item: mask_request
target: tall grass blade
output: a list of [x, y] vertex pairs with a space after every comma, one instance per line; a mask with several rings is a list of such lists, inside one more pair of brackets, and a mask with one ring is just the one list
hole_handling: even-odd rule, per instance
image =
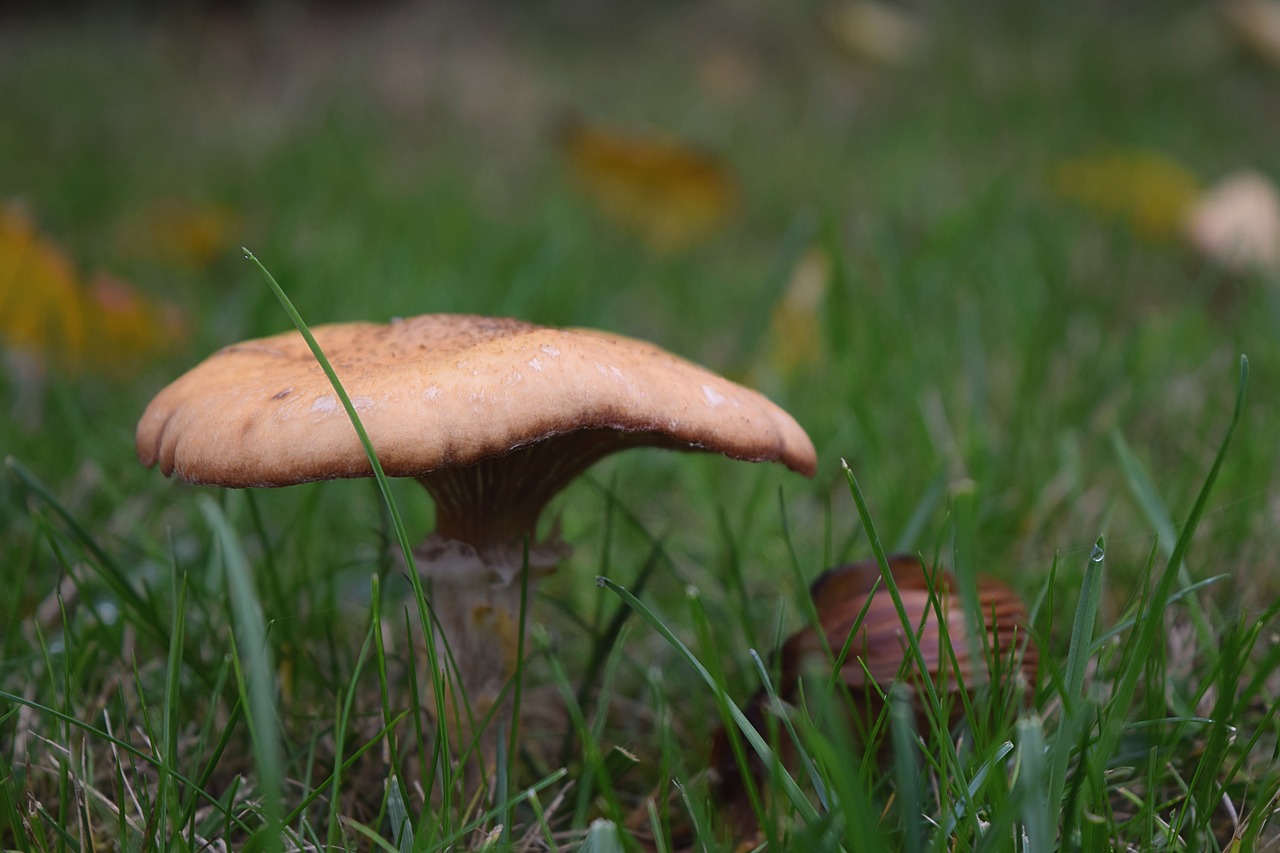
[[277, 721], [273, 666], [267, 641], [264, 621], [253, 585], [247, 560], [230, 525], [218, 504], [206, 494], [199, 497], [200, 508], [219, 543], [225, 568], [239, 656], [243, 663], [238, 669], [242, 698], [249, 711], [250, 736], [258, 775], [258, 786], [262, 799], [264, 826], [260, 835], [262, 848], [269, 852], [282, 850], [283, 751]]
[[[70, 729], [76, 729], [113, 747], [157, 771], [162, 767], [160, 761], [145, 751], [65, 712], [15, 694], [0, 690], [0, 700], [16, 705], [22, 705], [40, 714], [51, 717]], [[242, 820], [220, 799], [200, 786], [196, 781], [176, 771], [172, 771], [178, 782], [199, 793], [209, 805], [224, 816], [228, 824], [241, 832], [249, 832], [253, 829]]]
[[[784, 713], [779, 716], [803, 767], [823, 808], [829, 810], [831, 805], [825, 783], [818, 769], [804, 744], [800, 739], [794, 723], [790, 716]], [[750, 649], [749, 653], [761, 679], [762, 686], [773, 707], [782, 707], [782, 701], [778, 695], [764, 662], [756, 650]]]
[[77, 545], [93, 558], [89, 563], [130, 613], [130, 622], [138, 627], [152, 640], [163, 646], [167, 644], [167, 628], [158, 615], [165, 610], [148, 597], [137, 591], [128, 578], [128, 574], [55, 495], [52, 490], [21, 462], [13, 456], [7, 456], [4, 463], [14, 473], [27, 489], [53, 510], [56, 515], [63, 520]]
[[[1111, 434], [1112, 445], [1131, 493], [1149, 522], [1155, 530], [1160, 549], [1166, 559], [1170, 559], [1176, 546], [1175, 525], [1146, 468], [1127, 443], [1120, 431], [1116, 428]], [[1188, 607], [1201, 652], [1208, 657], [1211, 666], [1216, 653], [1216, 645], [1213, 641], [1209, 620], [1198, 598], [1192, 595]], [[1192, 587], [1190, 570], [1184, 562], [1177, 565], [1178, 579], [1182, 587]]]
[[[776, 763], [773, 751], [742, 713], [725, 694], [723, 690], [702, 663], [689, 649], [653, 612], [626, 589], [608, 578], [598, 577], [597, 584], [608, 589], [624, 601], [659, 633], [695, 671], [703, 682], [724, 702], [735, 724], [767, 767]], [[805, 820], [817, 820], [818, 812], [786, 771], [782, 770], [779, 774], [787, 797]]]
[[937, 510], [946, 492], [947, 486], [947, 478], [944, 470], [934, 478], [917, 503], [894, 545], [894, 552], [907, 552], [916, 550], [916, 544], [927, 523]]
[[[964, 777], [959, 757], [946, 725], [948, 714], [942, 706], [929, 665], [920, 647], [917, 635], [918, 626], [913, 624], [907, 612], [895, 579], [889, 567], [888, 559], [877, 531], [868, 505], [855, 476], [845, 460], [840, 460], [884, 583], [896, 610], [909, 651], [909, 662], [914, 668], [913, 679], [917, 681], [923, 693], [924, 706], [934, 742], [940, 746], [940, 754], [936, 757], [948, 778], [959, 779]], [[979, 831], [976, 821], [976, 807], [969, 792], [962, 786], [957, 792], [965, 804], [960, 816], [973, 822], [969, 829], [976, 836]]]
[[1046, 796], [1046, 754], [1042, 723], [1037, 715], [1018, 719], [1016, 727], [1017, 739], [1017, 772], [1016, 783], [1021, 805], [1022, 823], [1027, 841], [1026, 849], [1030, 851], [1052, 851], [1057, 829], [1059, 803]]
[[611, 816], [621, 819], [624, 813], [614, 788], [613, 780], [605, 770], [605, 758], [601, 753], [600, 744], [591, 729], [580, 706], [576, 702], [575, 694], [560, 658], [550, 647], [550, 638], [540, 626], [535, 628], [534, 637], [549, 667], [552, 681], [560, 693], [569, 716], [572, 729], [576, 732], [582, 747], [582, 774], [579, 783], [574, 821], [574, 825], [582, 825], [597, 800], [597, 791]]
[[1132, 703], [1139, 678], [1145, 667], [1139, 663], [1149, 659], [1161, 639], [1164, 628], [1163, 616], [1178, 576], [1178, 569], [1182, 564], [1207, 506], [1208, 500], [1223, 464], [1235, 430], [1242, 416], [1248, 382], [1248, 359], [1242, 355], [1239, 362], [1239, 375], [1235, 404], [1231, 418], [1217, 454], [1180, 533], [1165, 570], [1158, 579], [1144, 608], [1145, 618], [1141, 619], [1131, 642], [1133, 661], [1122, 673], [1109, 704], [1109, 712], [1104, 716], [1096, 747], [1097, 754], [1105, 757], [1113, 754], [1122, 733], [1122, 724]]
[[[722, 652], [715, 645], [712, 639], [710, 625], [697, 588], [689, 586], [686, 590], [686, 597], [700, 646], [703, 650], [707, 668], [712, 678], [721, 688], [713, 693], [714, 699], [748, 802], [766, 836], [766, 843], [771, 847], [776, 847], [778, 843], [773, 822], [768, 819], [759, 785], [752, 770], [750, 760], [742, 743], [741, 735], [734, 724], [729, 709], [734, 707], [723, 688], [725, 677], [719, 663]], [[772, 773], [780, 768], [768, 764], [767, 769]]]
[[582, 844], [578, 849], [580, 853], [624, 853], [624, 846], [617, 825], [611, 821], [598, 819], [591, 823], [586, 836]]
[[[335, 726], [334, 737], [334, 758], [333, 785], [336, 790], [341, 788], [341, 778], [342, 759], [360, 678], [368, 659], [375, 638], [380, 632], [380, 625], [372, 620], [354, 664]], [[331, 848], [336, 845], [342, 817], [339, 813], [340, 797], [330, 797], [329, 810], [328, 844]]]
[[1105, 540], [1100, 535], [1089, 557], [1073, 622], [1063, 687], [1063, 718], [1056, 735], [1049, 774], [1046, 801], [1049, 807], [1056, 814], [1062, 804], [1072, 749], [1092, 715], [1092, 707], [1083, 694], [1087, 666], [1093, 650], [1092, 637], [1100, 601], [1104, 574]]
[[433, 850], [442, 850], [456, 849], [456, 845], [479, 828], [487, 824], [506, 811], [511, 809], [518, 800], [529, 798], [561, 780], [569, 772], [564, 768], [559, 768], [528, 788], [516, 794], [510, 801], [502, 802], [480, 814], [448, 835], [441, 838]]
[[157, 829], [161, 837], [167, 838], [181, 830], [181, 825], [169, 827], [164, 824], [170, 813], [170, 801], [177, 804], [177, 795], [173, 788], [173, 770], [179, 755], [179, 725], [178, 720], [181, 692], [183, 653], [186, 623], [187, 575], [183, 573], [178, 576], [176, 557], [172, 562], [173, 586], [177, 591], [170, 632], [170, 643], [163, 712], [161, 771], [156, 812], [159, 818]]
[[387, 736], [391, 729], [398, 725], [410, 712], [404, 710], [392, 720], [391, 724], [381, 729], [371, 739], [348, 756], [336, 773], [331, 775], [313, 787], [291, 811], [284, 817], [284, 825], [290, 825], [295, 821], [318, 799], [332, 788], [337, 779]]
[[1081, 699], [1088, 662], [1092, 649], [1092, 635], [1095, 625], [1100, 601], [1105, 557], [1105, 538], [1099, 535], [1090, 554], [1074, 619], [1068, 654], [1065, 689], [1063, 700], [1070, 708]]
[[393, 774], [388, 780], [388, 808], [393, 840], [395, 846], [400, 853], [411, 853], [414, 849], [414, 834], [413, 823], [396, 778]]
[[904, 685], [895, 682], [889, 693], [891, 735], [893, 746], [893, 773], [895, 781], [895, 801], [900, 817], [903, 843], [901, 849], [907, 853], [922, 853], [921, 817], [923, 813], [920, 796], [920, 767], [916, 757], [917, 747], [914, 729], [914, 713], [908, 690]]
[[[243, 249], [246, 258], [256, 265], [265, 277], [270, 288], [305, 341], [328, 379], [350, 420], [365, 451], [397, 536], [413, 590], [425, 639], [430, 671], [434, 674], [441, 671], [433, 624], [436, 620], [418, 574], [413, 568], [415, 564], [412, 548], [403, 519], [386, 475], [370, 439], [349, 397], [335, 371], [302, 317], [275, 278], [251, 251]], [[433, 678], [433, 690], [437, 720], [448, 720], [444, 686], [440, 678]], [[444, 762], [445, 778], [444, 790], [446, 799], [444, 813], [449, 814], [448, 801], [453, 785], [449, 774], [450, 762]], [[447, 741], [447, 726], [439, 726], [437, 736]]]
[[[975, 802], [979, 792], [986, 783], [989, 776], [996, 768], [1001, 768], [1005, 759], [1015, 748], [1013, 742], [1005, 741], [997, 747], [995, 751], [971, 776], [967, 789], [968, 795], [967, 802]], [[944, 820], [940, 822], [942, 828], [940, 837], [951, 837], [959, 821], [964, 815], [965, 801], [961, 801], [948, 811]]]

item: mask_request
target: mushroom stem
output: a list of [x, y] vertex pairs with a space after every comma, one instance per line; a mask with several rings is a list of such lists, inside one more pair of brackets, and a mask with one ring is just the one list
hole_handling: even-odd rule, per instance
[[446, 684], [446, 723], [462, 738], [470, 739], [479, 723], [497, 701], [509, 679], [515, 674], [522, 627], [520, 620], [522, 594], [533, 598], [538, 580], [550, 573], [569, 552], [568, 546], [556, 539], [528, 546], [528, 582], [521, 580], [526, 561], [524, 546], [502, 547], [493, 546], [480, 550], [470, 544], [433, 533], [414, 551], [418, 571], [429, 584], [428, 594], [435, 617], [435, 638], [439, 667]]

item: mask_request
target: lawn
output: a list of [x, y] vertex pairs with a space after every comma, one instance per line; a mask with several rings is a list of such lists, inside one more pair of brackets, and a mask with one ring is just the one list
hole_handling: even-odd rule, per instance
[[[897, 63], [851, 58], [817, 4], [687, 3], [596, 5], [565, 1], [539, 4], [255, 4], [251, 10], [0, 17], [0, 201], [55, 251], [78, 286], [155, 306], [131, 332], [74, 334], [12, 323], [22, 293], [55, 293], [52, 284], [0, 285], [5, 411], [0, 423], [0, 850], [375, 849], [884, 849], [924, 850], [1273, 849], [1277, 847], [1280, 556], [1280, 450], [1273, 403], [1280, 388], [1280, 272], [1227, 270], [1171, 234], [1126, 222], [1144, 188], [1110, 176], [1109, 214], [1061, 181], [1064, 162], [1171, 163], [1202, 187], [1242, 168], [1280, 179], [1280, 69], [1247, 52], [1211, 5], [1139, 3], [1124, 11], [999, 2], [976, 9], [919, 8], [927, 43]], [[137, 463], [133, 431], [158, 390], [222, 345], [294, 328], [271, 277], [308, 325], [455, 311], [603, 330], [648, 340], [768, 395], [809, 431], [818, 455], [816, 477], [706, 454], [633, 449], [597, 464], [556, 497], [541, 522], [575, 548], [529, 603], [517, 737], [502, 740], [495, 778], [480, 791], [432, 725], [418, 598], [401, 553], [433, 529], [433, 503], [414, 482], [355, 479], [247, 491], [190, 486]], [[899, 684], [883, 683], [882, 712], [830, 711], [850, 698], [835, 678], [808, 679], [783, 714], [749, 698], [778, 688], [780, 643], [815, 618], [807, 588], [827, 567], [900, 551], [956, 571], [965, 599], [980, 576], [999, 579], [1025, 600], [1041, 666], [1027, 695], [980, 676], [962, 701], [909, 674], [919, 649], [905, 648]], [[727, 199], [724, 220], [681, 245], [659, 245], [602, 214], [563, 134], [573, 125], [644, 145], [654, 132], [682, 140]], [[728, 725], [729, 767], [753, 766], [760, 790], [728, 807], [716, 793], [711, 742]], [[762, 730], [738, 729], [736, 705]]]

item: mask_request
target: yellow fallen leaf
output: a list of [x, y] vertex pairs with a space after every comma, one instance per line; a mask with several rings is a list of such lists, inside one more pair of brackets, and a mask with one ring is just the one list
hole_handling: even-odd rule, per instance
[[1200, 193], [1200, 186], [1195, 176], [1183, 165], [1164, 155], [1143, 151], [1119, 151], [1105, 154], [1086, 156], [1061, 162], [1053, 171], [1051, 182], [1053, 190], [1062, 197], [1080, 204], [1100, 215], [1122, 221], [1142, 237], [1156, 241], [1176, 239], [1180, 235], [1188, 212]]
[[607, 219], [659, 251], [674, 251], [689, 247], [709, 237], [724, 224], [739, 202], [735, 178], [716, 156], [669, 137], [658, 135], [633, 135], [572, 120], [561, 126], [558, 141], [574, 183]]
[[768, 363], [783, 377], [791, 375], [799, 368], [819, 362], [823, 351], [822, 313], [831, 274], [831, 266], [827, 253], [814, 247], [801, 255], [792, 271], [788, 282], [779, 300], [772, 309], [768, 348]]
[[118, 242], [124, 253], [179, 269], [202, 269], [235, 246], [241, 226], [240, 218], [230, 209], [222, 205], [202, 203], [180, 198], [165, 198], [155, 202], [141, 214], [129, 220], [122, 226]]
[[151, 357], [170, 350], [186, 336], [187, 324], [181, 312], [175, 306], [154, 303], [144, 298], [125, 282], [104, 274], [98, 274], [91, 283], [88, 292], [88, 316], [96, 370], [115, 376], [128, 375], [137, 365]]
[[1263, 270], [1280, 271], [1280, 196], [1273, 182], [1259, 172], [1245, 171], [1232, 174], [1215, 184], [1198, 199], [1186, 219], [1186, 235], [1193, 248], [1215, 263], [1235, 271]]
[[39, 234], [29, 215], [17, 204], [0, 205], [0, 339], [7, 348], [29, 353], [67, 370], [74, 370], [80, 365], [86, 340], [85, 308], [70, 259], [59, 247]]
[[48, 365], [70, 375], [85, 369], [108, 375], [124, 375], [140, 361], [170, 349], [186, 336], [186, 320], [175, 307], [147, 300], [122, 281], [100, 274], [85, 288], [77, 275], [70, 256], [54, 242], [38, 232], [30, 216], [18, 204], [0, 206], [0, 344], [37, 366], [30, 375], [41, 376]]

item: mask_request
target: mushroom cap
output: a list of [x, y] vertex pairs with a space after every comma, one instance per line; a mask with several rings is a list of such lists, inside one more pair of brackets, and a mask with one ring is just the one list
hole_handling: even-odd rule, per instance
[[1186, 223], [1188, 236], [1194, 248], [1213, 261], [1231, 270], [1240, 272], [1256, 269], [1265, 271], [1280, 269], [1280, 194], [1271, 180], [1258, 172], [1242, 171], [1228, 175], [1204, 193], [1191, 210]]
[[[394, 320], [390, 324], [350, 323], [315, 326], [311, 330], [347, 392], [388, 476], [418, 476], [445, 468], [471, 465], [558, 436], [586, 430], [619, 434], [619, 448], [649, 444], [709, 451], [747, 461], [777, 461], [810, 477], [816, 470], [816, 455], [809, 437], [790, 415], [758, 393], [642, 341], [593, 330], [547, 328], [512, 319], [437, 314]], [[300, 333], [292, 331], [224, 347], [161, 391], [142, 415], [135, 438], [139, 460], [190, 482], [235, 487], [281, 486], [326, 479], [371, 476], [371, 467], [344, 408]]]
[[[896, 678], [907, 650], [901, 619], [886, 588], [876, 586], [881, 577], [879, 565], [872, 559], [831, 568], [815, 579], [810, 591], [824, 639], [809, 627], [791, 636], [783, 647], [782, 684], [791, 690], [804, 665], [816, 664], [820, 670], [830, 671], [824, 645], [838, 652], [856, 627], [848, 659], [841, 668], [846, 685], [855, 690], [867, 689], [869, 677], [883, 688]], [[955, 576], [943, 570], [928, 571], [917, 557], [903, 554], [888, 556], [888, 565], [910, 623], [919, 631], [916, 638], [926, 666], [940, 689], [955, 692], [975, 682], [975, 673], [985, 669], [989, 661], [972, 659], [967, 624]], [[976, 594], [988, 643], [1002, 663], [1021, 646], [1017, 660], [1027, 684], [1034, 684], [1038, 665], [1038, 649], [1027, 641], [1028, 616], [1025, 605], [1013, 591], [993, 578], [978, 577]], [[937, 618], [939, 609], [947, 621], [944, 627]]]

